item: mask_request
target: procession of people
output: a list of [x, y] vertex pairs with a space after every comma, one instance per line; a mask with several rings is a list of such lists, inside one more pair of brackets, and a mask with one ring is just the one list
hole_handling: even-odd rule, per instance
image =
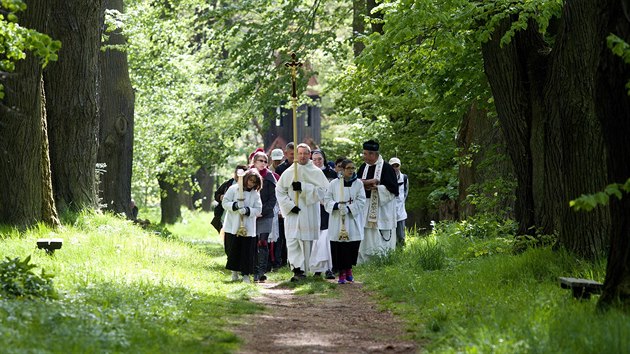
[[298, 282], [310, 276], [336, 279], [340, 285], [354, 281], [353, 266], [386, 254], [405, 243], [404, 222], [407, 216], [404, 205], [408, 192], [408, 177], [400, 172], [401, 160], [394, 156], [387, 163], [380, 154], [378, 143], [372, 139], [363, 143], [363, 161], [358, 168], [353, 161], [341, 155], [329, 164], [323, 151], [302, 143], [295, 146], [292, 141], [283, 149], [275, 149], [268, 154], [260, 147], [250, 154], [248, 164], [236, 166], [234, 177], [223, 184], [214, 195], [218, 204], [212, 224], [224, 235], [225, 251], [228, 257], [226, 268], [232, 272], [233, 281], [253, 282], [265, 282], [267, 272], [288, 265], [293, 274], [289, 281]]

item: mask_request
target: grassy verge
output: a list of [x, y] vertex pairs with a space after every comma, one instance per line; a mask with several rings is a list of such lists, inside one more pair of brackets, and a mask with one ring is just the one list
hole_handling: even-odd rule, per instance
[[606, 265], [582, 262], [566, 253], [552, 251], [550, 247], [529, 250], [517, 255], [510, 254], [511, 240], [498, 238], [475, 239], [458, 234], [457, 229], [462, 226], [453, 224], [440, 227], [430, 235], [412, 234], [405, 249], [361, 268], [361, 275], [367, 286], [379, 295], [384, 305], [406, 319], [408, 326], [408, 335], [423, 344], [426, 352], [449, 353], [630, 353], [630, 322], [627, 315], [614, 311], [602, 314], [595, 311], [597, 296], [585, 301], [574, 300], [569, 290], [561, 289], [557, 280], [559, 276], [581, 277], [603, 281]]
[[[49, 352], [55, 353], [118, 352], [151, 353], [161, 352], [178, 353], [222, 353], [234, 351], [238, 346], [238, 339], [229, 332], [228, 324], [239, 316], [260, 309], [246, 300], [256, 291], [255, 286], [228, 282], [229, 274], [224, 270], [225, 258], [221, 242], [209, 225], [211, 215], [186, 213], [184, 219], [188, 223], [176, 226], [168, 238], [161, 234], [145, 231], [124, 220], [109, 215], [79, 215], [73, 225], [54, 231], [41, 226], [22, 233], [9, 228], [0, 228], [0, 261], [6, 261], [5, 257], [24, 259], [30, 255], [32, 264], [38, 265], [34, 272], [39, 274], [40, 268], [54, 275], [54, 286], [60, 295], [56, 299], [36, 300], [0, 298], [0, 351], [4, 353]], [[36, 239], [46, 237], [61, 237], [64, 241], [63, 247], [52, 256], [36, 248]]]

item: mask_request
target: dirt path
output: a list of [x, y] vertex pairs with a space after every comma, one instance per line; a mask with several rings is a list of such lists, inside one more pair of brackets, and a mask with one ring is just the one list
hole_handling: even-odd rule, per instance
[[415, 353], [419, 351], [415, 342], [399, 339], [403, 333], [403, 324], [390, 313], [380, 311], [362, 288], [362, 283], [355, 283], [336, 286], [340, 296], [333, 297], [320, 294], [294, 295], [293, 290], [282, 286], [277, 283], [260, 283], [261, 295], [251, 300], [265, 305], [267, 310], [247, 317], [233, 330], [245, 341], [239, 353], [353, 353]]

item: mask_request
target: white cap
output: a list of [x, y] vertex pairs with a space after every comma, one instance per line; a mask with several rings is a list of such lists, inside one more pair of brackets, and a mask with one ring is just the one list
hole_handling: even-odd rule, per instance
[[390, 159], [389, 162], [390, 165], [397, 164], [400, 166], [401, 164], [401, 162], [399, 158], [395, 157], [394, 157]]
[[277, 148], [271, 151], [271, 159], [274, 160], [282, 160], [284, 156], [282, 149]]

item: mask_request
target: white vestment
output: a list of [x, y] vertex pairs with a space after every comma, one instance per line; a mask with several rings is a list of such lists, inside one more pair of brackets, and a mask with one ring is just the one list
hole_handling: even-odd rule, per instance
[[339, 241], [339, 233], [341, 229], [341, 215], [340, 210], [333, 210], [335, 203], [346, 202], [346, 204], [339, 204], [339, 209], [348, 206], [351, 212], [344, 216], [345, 228], [349, 236], [349, 241], [359, 241], [364, 239], [364, 221], [366, 198], [364, 188], [360, 180], [355, 180], [350, 187], [343, 187], [343, 199], [341, 195], [340, 179], [336, 179], [331, 182], [324, 199], [326, 211], [330, 213], [328, 235], [331, 241]]
[[[396, 210], [396, 196], [387, 189], [385, 185], [379, 184], [376, 190], [371, 191], [372, 195], [376, 194], [375, 199], [368, 198], [366, 207], [364, 213], [365, 218], [364, 237], [359, 249], [358, 264], [363, 263], [367, 261], [370, 256], [384, 254], [396, 248], [396, 241], [395, 232], [397, 219]], [[380, 179], [380, 172], [384, 161], [380, 155], [375, 165], [377, 165], [374, 178]], [[376, 213], [376, 223], [371, 223], [369, 219], [370, 212]], [[365, 166], [363, 179], [365, 179], [369, 164]], [[372, 206], [370, 204], [374, 199], [376, 204]]]
[[301, 184], [301, 190], [298, 194], [297, 205], [301, 211], [297, 214], [290, 211], [296, 206], [296, 193], [292, 187], [295, 164], [290, 166], [281, 176], [276, 187], [276, 195], [284, 220], [285, 237], [287, 242], [288, 260], [293, 267], [307, 271], [310, 261], [311, 241], [318, 239], [320, 230], [320, 201], [322, 200], [329, 183], [323, 172], [309, 161], [304, 165], [298, 164], [298, 180]]
[[236, 211], [233, 210], [233, 204], [238, 201], [239, 195], [239, 188], [238, 184], [234, 184], [228, 189], [223, 198], [222, 205], [226, 212], [226, 215], [223, 228], [226, 233], [236, 234], [241, 224], [241, 219], [243, 224], [247, 230], [247, 236], [252, 237], [256, 237], [256, 218], [262, 211], [262, 204], [260, 195], [256, 190], [248, 191], [243, 191], [243, 206], [247, 207], [251, 210], [248, 216], [240, 214], [238, 210]]

